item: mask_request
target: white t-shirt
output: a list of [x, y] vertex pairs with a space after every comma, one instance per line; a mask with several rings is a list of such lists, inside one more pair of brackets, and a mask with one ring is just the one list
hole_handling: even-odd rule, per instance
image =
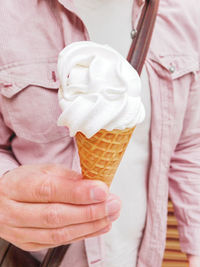
[[[144, 66], [141, 77], [142, 81], [142, 98], [146, 112], [146, 117], [144, 122], [137, 126], [115, 176], [114, 180], [111, 186], [111, 191], [119, 196], [122, 200], [122, 209], [120, 218], [114, 223], [111, 231], [103, 236], [105, 244], [105, 267], [118, 267], [118, 259], [123, 260], [123, 264], [120, 264], [120, 267], [135, 267], [136, 265], [138, 248], [140, 243], [145, 222], [146, 212], [147, 181], [149, 162], [149, 140], [151, 108], [149, 84], [147, 73]], [[104, 44], [108, 44], [119, 52], [126, 58], [132, 41], [130, 34], [132, 26], [131, 27], [132, 8], [133, 0], [73, 0], [77, 10], [77, 13], [86, 25], [91, 40], [98, 43]]]

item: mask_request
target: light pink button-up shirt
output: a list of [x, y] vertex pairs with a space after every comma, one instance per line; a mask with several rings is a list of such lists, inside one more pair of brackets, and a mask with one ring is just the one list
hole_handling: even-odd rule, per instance
[[[146, 67], [149, 75], [152, 105], [151, 140], [151, 164], [148, 185], [148, 206], [146, 226], [138, 257], [138, 267], [144, 267], [161, 266], [165, 242], [168, 190], [175, 207], [175, 212], [178, 220], [181, 245], [184, 252], [200, 255], [200, 107], [200, 40], [199, 36], [200, 22], [199, 16], [200, 0], [161, 0], [157, 21], [150, 49], [146, 61]], [[49, 162], [62, 163], [70, 168], [79, 169], [78, 159], [74, 141], [66, 130], [55, 125], [60, 111], [57, 102], [57, 91], [59, 84], [56, 67], [58, 53], [71, 42], [88, 39], [87, 31], [80, 19], [75, 15], [72, 0], [18, 0], [7, 0], [0, 4], [0, 33], [1, 37], [0, 44], [0, 174], [23, 164]], [[72, 266], [81, 267], [103, 267], [103, 247], [100, 238], [85, 239], [85, 247], [81, 241], [72, 246], [62, 265], [66, 267]], [[133, 11], [133, 26], [137, 21], [144, 1], [135, 0]]]

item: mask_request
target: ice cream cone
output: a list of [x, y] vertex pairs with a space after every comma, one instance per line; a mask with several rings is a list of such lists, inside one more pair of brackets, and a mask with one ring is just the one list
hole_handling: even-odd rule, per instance
[[103, 45], [89, 41], [73, 42], [60, 52], [58, 62], [58, 73], [61, 84], [58, 96], [59, 102], [62, 112], [58, 119], [58, 126], [67, 126], [71, 137], [76, 136], [82, 171], [84, 178], [104, 181], [109, 187], [111, 183], [135, 127], [144, 120], [145, 116], [144, 106], [141, 100], [140, 92], [141, 90], [141, 80], [136, 70], [130, 65], [128, 61], [115, 50], [107, 45]]
[[108, 131], [103, 129], [96, 133], [95, 135], [88, 139], [85, 135], [80, 132], [76, 133], [76, 138], [80, 160], [83, 177], [87, 179], [92, 179], [101, 180], [105, 182], [109, 187], [111, 183], [121, 160], [124, 153], [131, 137], [135, 127], [131, 128], [128, 128], [124, 130], [118, 130]]

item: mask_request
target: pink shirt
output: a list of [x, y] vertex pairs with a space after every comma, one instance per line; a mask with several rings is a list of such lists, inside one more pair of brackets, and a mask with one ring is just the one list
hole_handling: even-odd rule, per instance
[[[152, 102], [151, 141], [151, 162], [148, 186], [148, 205], [146, 226], [138, 258], [138, 267], [144, 267], [161, 266], [165, 243], [168, 191], [175, 206], [175, 211], [179, 224], [179, 230], [182, 250], [188, 253], [200, 255], [200, 187], [199, 183], [200, 171], [200, 66], [199, 61], [200, 43], [199, 34], [200, 22], [199, 18], [200, 2], [196, 0], [161, 0], [157, 21], [151, 45], [146, 61], [146, 68], [149, 75]], [[64, 46], [74, 41], [88, 39], [87, 31], [79, 18], [75, 15], [72, 0], [41, 0], [21, 1], [7, 0], [0, 5], [1, 22], [0, 27], [1, 40], [0, 45], [0, 168], [1, 174], [22, 164], [26, 164], [47, 162], [62, 163], [71, 168], [79, 170], [78, 159], [74, 141], [66, 130], [55, 125], [60, 111], [57, 102], [57, 91], [59, 84], [56, 71], [57, 55]], [[85, 247], [81, 241], [72, 246], [70, 256], [63, 261], [63, 266], [68, 267], [73, 265], [77, 267], [103, 267], [103, 247], [100, 238], [85, 239]], [[134, 2], [133, 15], [133, 25], [135, 24], [140, 13], [144, 0], [138, 0]]]

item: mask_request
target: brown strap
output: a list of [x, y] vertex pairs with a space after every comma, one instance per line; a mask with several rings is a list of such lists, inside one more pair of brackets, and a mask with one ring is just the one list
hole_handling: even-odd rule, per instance
[[41, 267], [56, 267], [60, 266], [61, 263], [63, 259], [65, 254], [69, 248], [70, 246], [70, 244], [66, 245], [65, 245], [54, 248], [53, 249], [49, 249], [43, 261], [40, 266]]
[[32, 267], [38, 267], [40, 266], [40, 262], [36, 259], [29, 253], [18, 248], [6, 241], [2, 239], [0, 239], [0, 266], [3, 267], [21, 267], [25, 266]]
[[153, 31], [156, 18], [158, 10], [159, 2], [159, 0], [146, 0], [145, 4], [142, 11], [137, 27], [137, 30], [133, 30], [133, 40], [127, 59], [130, 63], [137, 71], [140, 76], [145, 60], [150, 44]]
[[0, 266], [2, 266], [4, 260], [8, 252], [9, 248], [11, 245], [11, 244], [2, 239], [0, 239]]

